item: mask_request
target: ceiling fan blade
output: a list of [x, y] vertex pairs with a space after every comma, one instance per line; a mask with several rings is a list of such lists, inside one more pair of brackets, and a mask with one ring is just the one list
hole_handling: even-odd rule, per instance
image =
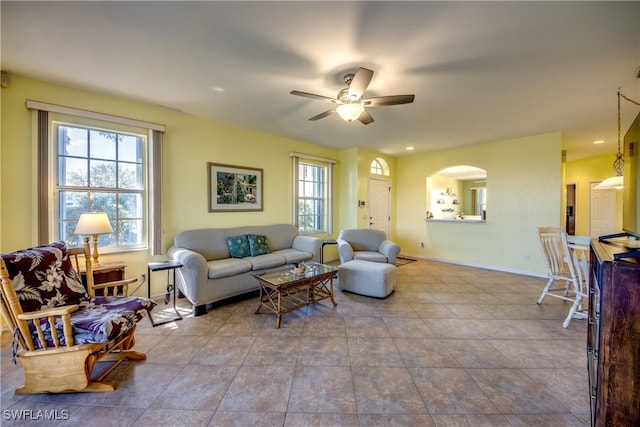
[[336, 109], [331, 109], [308, 119], [308, 120], [313, 121], [315, 121], [321, 119], [330, 115], [336, 113]]
[[293, 90], [293, 91], [290, 92], [290, 94], [309, 98], [314, 99], [330, 101], [335, 101], [335, 99], [333, 98], [315, 94]]
[[358, 116], [358, 120], [362, 123], [366, 125], [371, 123], [375, 121], [374, 120], [372, 116], [365, 110], [363, 110], [363, 111], [359, 117]]
[[368, 86], [372, 78], [374, 72], [371, 70], [362, 67], [357, 70], [349, 86], [348, 93], [349, 98], [354, 100], [362, 97]]
[[399, 95], [376, 97], [362, 100], [362, 103], [368, 106], [383, 106], [404, 104], [411, 103], [415, 100], [415, 95]]

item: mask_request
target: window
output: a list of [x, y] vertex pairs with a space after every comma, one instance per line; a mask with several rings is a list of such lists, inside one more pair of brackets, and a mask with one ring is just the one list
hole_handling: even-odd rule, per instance
[[82, 236], [75, 235], [74, 230], [81, 213], [88, 211], [102, 211], [108, 214], [114, 232], [99, 237], [100, 248], [107, 248], [106, 252], [118, 252], [148, 248], [150, 255], [162, 255], [161, 192], [162, 162], [162, 142], [165, 129], [164, 125], [118, 116], [26, 99], [26, 107], [32, 112], [35, 128], [34, 143], [37, 147], [33, 159], [38, 175], [33, 189], [38, 201], [38, 244], [45, 244], [54, 240], [63, 240], [71, 246], [80, 245]]
[[294, 193], [294, 219], [301, 234], [307, 234], [332, 233], [332, 200], [331, 193], [332, 171], [333, 160], [324, 159], [292, 153], [294, 160], [295, 189]]
[[114, 232], [99, 236], [99, 247], [113, 247], [121, 249], [146, 247], [147, 238], [146, 233], [146, 151], [147, 141], [146, 136], [57, 122], [53, 122], [53, 130], [57, 169], [55, 190], [57, 207], [56, 217], [58, 238], [71, 246], [80, 246], [82, 237], [73, 233], [80, 214], [87, 211], [105, 212], [109, 218]]
[[371, 163], [370, 169], [370, 173], [376, 175], [383, 175], [383, 168], [380, 162], [379, 161], [374, 159]]

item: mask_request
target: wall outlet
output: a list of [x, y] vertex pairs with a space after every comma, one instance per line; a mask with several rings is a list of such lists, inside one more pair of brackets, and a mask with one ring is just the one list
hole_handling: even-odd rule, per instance
[[142, 273], [141, 275], [140, 273], [140, 280], [141, 282], [145, 282], [146, 280], [146, 273]]
[[527, 263], [529, 260], [529, 254], [525, 254], [524, 257], [524, 259]]

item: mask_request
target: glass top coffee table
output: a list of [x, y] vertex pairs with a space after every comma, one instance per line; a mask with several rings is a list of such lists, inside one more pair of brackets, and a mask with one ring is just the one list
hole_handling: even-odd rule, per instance
[[260, 301], [256, 313], [263, 307], [277, 315], [276, 328], [280, 328], [282, 315], [303, 307], [328, 299], [337, 307], [333, 294], [333, 278], [338, 269], [324, 264], [310, 262], [305, 264], [307, 268], [303, 274], [295, 274], [293, 267], [289, 267], [262, 273], [254, 274], [260, 285]]

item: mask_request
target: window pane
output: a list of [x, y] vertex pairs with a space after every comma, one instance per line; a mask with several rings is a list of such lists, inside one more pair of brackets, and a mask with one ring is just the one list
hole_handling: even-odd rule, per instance
[[90, 157], [92, 158], [110, 160], [116, 160], [116, 133], [113, 133], [95, 130], [91, 130], [89, 134], [90, 142]]
[[100, 192], [91, 192], [91, 200], [89, 210], [99, 212], [105, 212], [110, 219], [116, 218], [116, 193]]
[[61, 220], [77, 220], [79, 218], [80, 214], [88, 210], [88, 192], [60, 191], [59, 196], [59, 215]]
[[143, 222], [140, 218], [140, 220], [121, 220], [117, 221], [117, 229], [118, 245], [139, 245], [143, 244], [144, 238]]
[[121, 161], [142, 163], [142, 140], [140, 137], [129, 135], [118, 135], [118, 159]]
[[88, 143], [88, 131], [85, 129], [66, 126], [58, 126], [58, 154], [81, 157], [87, 157]]
[[86, 187], [88, 183], [88, 168], [86, 159], [65, 157], [59, 157], [58, 168], [58, 185], [65, 186], [71, 186]]
[[119, 199], [119, 217], [124, 219], [137, 218], [143, 218], [143, 199], [141, 194], [120, 194]]
[[116, 162], [111, 162], [99, 160], [90, 160], [90, 187], [116, 188]]
[[143, 187], [142, 164], [126, 163], [118, 163], [118, 187], [126, 189], [142, 189]]

